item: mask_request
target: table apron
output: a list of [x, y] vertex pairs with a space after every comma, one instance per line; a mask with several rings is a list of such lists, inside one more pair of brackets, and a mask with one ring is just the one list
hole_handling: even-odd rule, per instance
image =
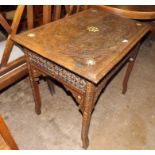
[[131, 57], [132, 59], [137, 53], [139, 51], [134, 49], [130, 51], [117, 65], [113, 67], [113, 69], [99, 82], [96, 87], [95, 92], [96, 92], [94, 100], [96, 101], [101, 92], [104, 87], [105, 89], [105, 87], [111, 78], [126, 64], [124, 63], [127, 63]]

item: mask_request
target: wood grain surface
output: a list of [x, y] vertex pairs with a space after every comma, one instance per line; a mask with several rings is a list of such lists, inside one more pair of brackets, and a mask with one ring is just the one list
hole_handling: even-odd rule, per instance
[[122, 18], [107, 12], [102, 11], [94, 9], [89, 9], [75, 15], [70, 16], [55, 22], [50, 23], [15, 36], [13, 39], [16, 42], [44, 57], [62, 66], [94, 83], [98, 83], [112, 68], [114, 66], [119, 62], [142, 37], [142, 36], [149, 31], [149, 26], [139, 22], [132, 20]]

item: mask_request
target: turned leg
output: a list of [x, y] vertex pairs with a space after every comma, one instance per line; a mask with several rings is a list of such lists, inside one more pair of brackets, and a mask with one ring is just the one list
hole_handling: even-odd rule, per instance
[[88, 134], [89, 130], [90, 123], [92, 111], [94, 106], [94, 102], [95, 86], [91, 83], [87, 82], [86, 94], [85, 98], [84, 107], [83, 115], [82, 128], [81, 137], [83, 145], [83, 148], [86, 149], [87, 149], [87, 148], [89, 144]]
[[49, 90], [52, 96], [53, 94], [54, 96], [55, 91], [54, 84], [52, 80], [51, 81], [50, 77], [46, 76], [46, 79]]
[[132, 57], [131, 56], [129, 60], [127, 69], [125, 75], [123, 82], [123, 88], [122, 93], [125, 94], [127, 90], [127, 86], [130, 75], [134, 65], [138, 52], [141, 44], [140, 43], [135, 47], [134, 51], [134, 55]]
[[35, 79], [34, 72], [36, 71], [34, 70], [33, 69], [28, 63], [29, 76], [30, 82], [32, 89], [34, 99], [35, 103], [35, 112], [38, 114], [42, 113], [41, 112], [41, 101], [39, 89], [38, 83]]
[[123, 83], [123, 88], [122, 93], [125, 94], [127, 90], [127, 86], [130, 75], [134, 65], [135, 60], [132, 58], [130, 58], [128, 66], [126, 72]]

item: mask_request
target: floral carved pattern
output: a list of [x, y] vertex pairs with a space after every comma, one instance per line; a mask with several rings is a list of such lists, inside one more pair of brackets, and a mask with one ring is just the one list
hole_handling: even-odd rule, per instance
[[28, 55], [31, 63], [33, 63], [39, 67], [47, 71], [55, 77], [59, 78], [59, 79], [63, 80], [67, 83], [84, 92], [85, 92], [86, 85], [86, 81], [82, 78], [77, 75], [76, 75], [69, 71], [50, 61], [38, 55], [31, 52], [28, 52]]

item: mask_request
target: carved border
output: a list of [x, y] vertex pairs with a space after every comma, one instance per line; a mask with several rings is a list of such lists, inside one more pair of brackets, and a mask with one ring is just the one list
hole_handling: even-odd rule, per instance
[[76, 75], [69, 71], [50, 61], [45, 58], [42, 57], [37, 54], [30, 52], [28, 52], [28, 55], [31, 63], [33, 63], [39, 67], [42, 67], [40, 68], [44, 69], [54, 76], [56, 76], [61, 79], [65, 81], [67, 83], [71, 85], [84, 92], [85, 92], [86, 86], [86, 81], [82, 78], [80, 76]]

